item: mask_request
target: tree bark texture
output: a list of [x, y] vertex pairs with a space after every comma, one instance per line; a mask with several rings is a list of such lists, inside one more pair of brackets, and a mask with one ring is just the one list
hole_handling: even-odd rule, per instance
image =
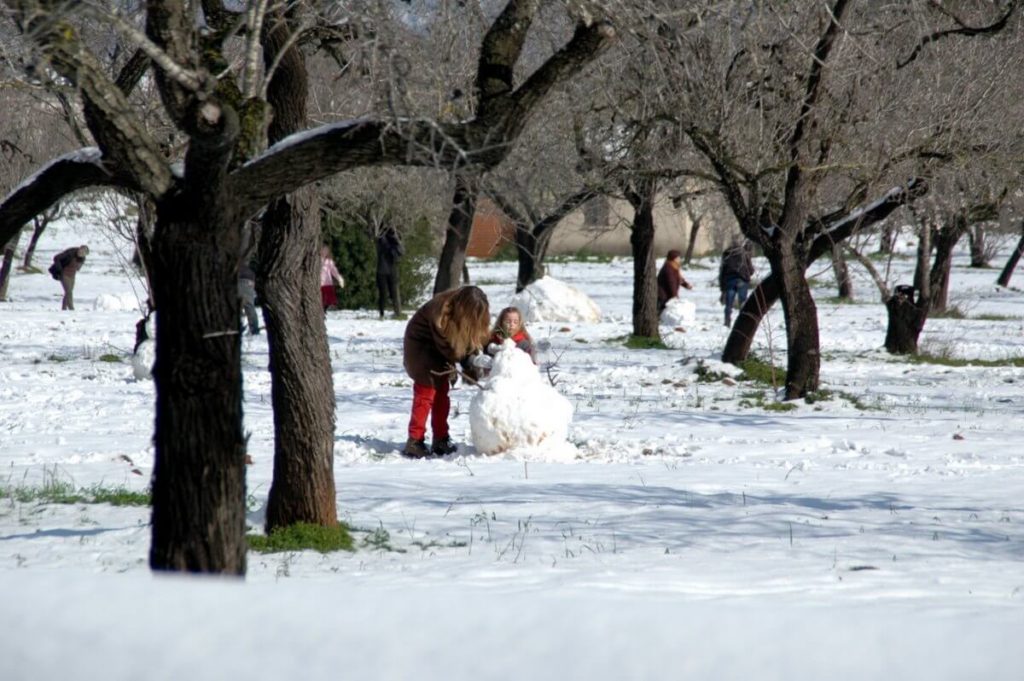
[[970, 266], [973, 268], [985, 268], [989, 266], [986, 251], [986, 228], [984, 224], [974, 224], [968, 231], [970, 246]]
[[773, 273], [778, 275], [779, 291], [784, 313], [787, 339], [787, 368], [785, 394], [787, 400], [801, 398], [818, 389], [820, 366], [820, 341], [815, 302], [805, 275], [806, 265], [790, 243], [784, 241], [777, 244], [777, 248], [767, 250]]
[[1024, 255], [1024, 234], [1022, 234], [1018, 242], [1016, 247], [1009, 257], [997, 281], [998, 286], [1008, 287], [1014, 271], [1022, 255]]
[[930, 293], [930, 314], [940, 314], [946, 311], [948, 304], [950, 278], [954, 248], [966, 229], [966, 225], [961, 215], [954, 219], [953, 224], [938, 230], [933, 240], [935, 252], [934, 259], [929, 275]]
[[517, 249], [517, 272], [516, 293], [520, 292], [526, 287], [544, 276], [545, 269], [540, 251], [539, 241], [533, 231], [523, 226], [516, 228], [515, 238]]
[[50, 221], [48, 215], [44, 214], [33, 219], [33, 232], [23, 258], [22, 267], [27, 270], [32, 267], [32, 262], [38, 241]]
[[834, 275], [837, 283], [837, 289], [838, 297], [843, 300], [851, 300], [853, 296], [852, 280], [850, 274], [843, 250], [841, 245], [837, 244], [832, 247], [832, 263]]
[[636, 190], [627, 193], [634, 210], [634, 215], [630, 239], [634, 267], [632, 316], [634, 337], [660, 338], [658, 323], [656, 265], [654, 249], [655, 225], [653, 212], [657, 186], [656, 180], [644, 180]]
[[[257, 284], [262, 299], [270, 358], [271, 388], [275, 430], [274, 473], [267, 501], [266, 531], [300, 522], [329, 526], [337, 525], [337, 514], [333, 460], [335, 401], [328, 343], [319, 290], [321, 227], [317, 188], [309, 186], [271, 203], [264, 217], [260, 236]], [[284, 54], [266, 92], [274, 114], [268, 133], [270, 144], [306, 127], [307, 73], [301, 50], [293, 46]], [[264, 56], [269, 65], [284, 46], [290, 33], [282, 17], [264, 36]]]
[[458, 287], [465, 263], [466, 253], [480, 189], [479, 177], [470, 173], [458, 172], [456, 176], [455, 187], [445, 240], [439, 260], [438, 270], [435, 278], [434, 295]]
[[240, 230], [229, 221], [198, 208], [185, 197], [176, 196], [158, 204], [155, 261], [158, 275], [153, 278], [159, 304], [156, 339], [157, 355], [153, 373], [156, 390], [155, 451], [152, 487], [152, 536], [149, 564], [153, 569], [243, 575], [246, 568], [245, 509], [245, 438], [242, 431], [242, 403], [237, 279]]
[[737, 316], [726, 342], [722, 355], [722, 362], [737, 364], [747, 359], [754, 339], [764, 317], [779, 298], [778, 276], [771, 274], [754, 287]]
[[16, 236], [9, 241], [4, 247], [2, 265], [0, 265], [0, 301], [6, 301], [10, 277], [13, 267], [13, 263], [17, 246], [20, 240], [21, 233], [19, 231]]
[[927, 300], [923, 305], [914, 303], [913, 296], [893, 294], [885, 302], [888, 315], [888, 322], [885, 340], [885, 348], [890, 353], [899, 355], [916, 353], [918, 349], [918, 339], [927, 319], [928, 309]]
[[686, 252], [684, 258], [684, 264], [689, 266], [694, 251], [701, 225], [701, 219], [699, 218], [691, 222], [691, 227]]

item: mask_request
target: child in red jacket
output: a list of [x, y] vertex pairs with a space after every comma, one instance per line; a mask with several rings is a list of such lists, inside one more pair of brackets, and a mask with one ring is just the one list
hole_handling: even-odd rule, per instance
[[494, 356], [506, 338], [510, 339], [515, 343], [516, 347], [529, 355], [535, 364], [537, 363], [535, 347], [532, 339], [522, 321], [522, 315], [519, 309], [515, 307], [506, 307], [499, 314], [487, 348], [487, 354]]

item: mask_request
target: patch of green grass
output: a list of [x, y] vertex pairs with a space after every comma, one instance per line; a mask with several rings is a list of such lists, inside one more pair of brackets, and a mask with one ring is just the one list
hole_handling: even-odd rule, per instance
[[703, 360], [698, 360], [694, 371], [698, 383], [716, 383], [720, 382], [727, 377], [727, 374], [709, 369]]
[[112, 363], [119, 363], [122, 361], [120, 356], [115, 354], [110, 353], [106, 353], [97, 357], [98, 361]]
[[95, 504], [106, 503], [117, 506], [151, 506], [151, 495], [149, 491], [139, 492], [131, 490], [124, 486], [106, 487], [98, 484], [88, 488], [76, 488], [71, 482], [48, 476], [41, 486], [17, 485], [18, 486], [0, 485], [0, 499], [10, 499], [22, 503], [59, 504]]
[[743, 373], [738, 377], [738, 380], [745, 381], [750, 381], [763, 384], [767, 386], [775, 387], [782, 384], [785, 379], [786, 371], [760, 359], [752, 355], [738, 365], [742, 369]]
[[626, 348], [633, 349], [670, 349], [660, 338], [629, 335], [624, 342]]
[[983, 313], [975, 316], [970, 319], [986, 321], [1020, 321], [1022, 317], [1016, 316], [987, 313]]
[[353, 540], [348, 527], [343, 523], [330, 527], [307, 523], [297, 523], [297, 524], [275, 529], [268, 535], [247, 535], [249, 548], [260, 553], [273, 553], [313, 550], [323, 553], [354, 550]]
[[955, 367], [977, 366], [982, 367], [1024, 367], [1024, 357], [1017, 357], [995, 360], [973, 359], [964, 359], [943, 355], [936, 355], [924, 353], [904, 356], [905, 361], [917, 364], [928, 364]]
[[150, 506], [152, 503], [152, 497], [150, 491], [139, 492], [130, 490], [125, 487], [105, 488], [96, 486], [85, 491], [92, 497], [92, 503], [106, 503], [116, 506]]
[[859, 305], [864, 303], [852, 297], [848, 297], [846, 298], [838, 296], [832, 296], [824, 299], [823, 302], [838, 305]]
[[70, 361], [70, 357], [54, 354], [49, 354], [46, 359], [53, 362], [60, 363]]
[[929, 317], [937, 319], [952, 319], [961, 320], [967, 318], [966, 314], [957, 306], [950, 306], [940, 312], [931, 312]]
[[787, 412], [792, 411], [798, 408], [797, 404], [790, 402], [769, 402], [763, 405], [763, 407], [766, 411], [781, 412]]
[[602, 253], [594, 253], [584, 249], [572, 254], [566, 254], [554, 256], [550, 256], [545, 260], [550, 263], [592, 262], [597, 263], [609, 263], [613, 261], [615, 257], [614, 255]]

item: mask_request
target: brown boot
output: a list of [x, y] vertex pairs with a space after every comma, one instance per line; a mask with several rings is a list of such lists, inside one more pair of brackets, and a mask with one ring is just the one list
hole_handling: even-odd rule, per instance
[[406, 458], [420, 459], [429, 457], [431, 454], [425, 443], [424, 439], [417, 439], [410, 437], [401, 453]]

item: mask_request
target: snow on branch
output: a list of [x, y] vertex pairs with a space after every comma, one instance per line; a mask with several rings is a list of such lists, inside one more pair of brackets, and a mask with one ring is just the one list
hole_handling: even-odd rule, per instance
[[109, 174], [103, 164], [101, 151], [95, 147], [86, 147], [53, 159], [19, 184], [0, 203], [0, 243], [6, 243], [30, 220], [70, 193], [86, 187], [107, 184], [125, 185]]

